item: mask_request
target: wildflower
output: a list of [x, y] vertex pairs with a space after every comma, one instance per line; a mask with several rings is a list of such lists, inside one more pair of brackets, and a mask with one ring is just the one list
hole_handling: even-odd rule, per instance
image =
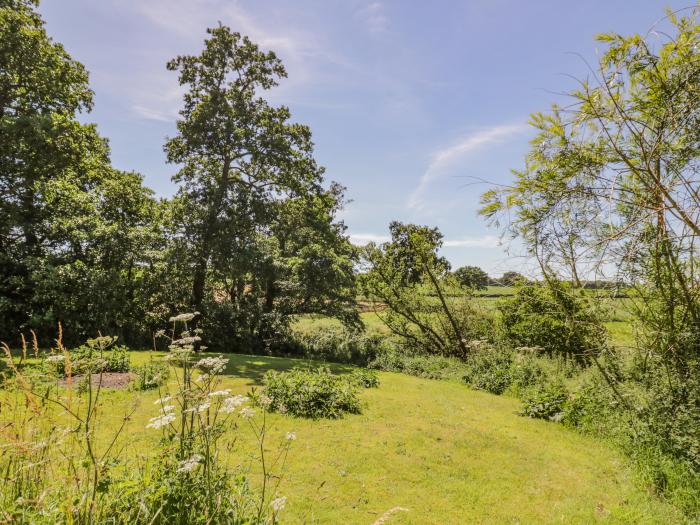
[[258, 400], [258, 404], [264, 408], [269, 408], [272, 403], [273, 399], [268, 396], [264, 394], [263, 394], [259, 396]]
[[199, 413], [206, 411], [212, 405], [208, 402], [204, 402], [187, 409], [182, 412], [189, 413], [196, 412], [200, 412]]
[[286, 440], [291, 441], [297, 440], [296, 439], [296, 433], [294, 432], [287, 432], [286, 435]]
[[252, 418], [255, 414], [255, 410], [251, 408], [247, 407], [245, 407], [240, 410], [240, 415], [247, 419], [248, 419]]
[[194, 380], [197, 382], [205, 381], [210, 376], [207, 374], [201, 374]]
[[57, 363], [62, 362], [66, 359], [64, 355], [52, 355], [46, 358], [46, 363]]
[[171, 345], [184, 347], [189, 346], [201, 341], [201, 338], [198, 336], [193, 336], [189, 337], [183, 337], [180, 339], [172, 341]]
[[246, 396], [236, 395], [237, 396], [225, 398], [223, 401], [221, 411], [224, 413], [229, 414], [235, 412], [236, 408], [246, 402], [247, 399]]
[[172, 397], [168, 395], [168, 396], [163, 397], [156, 400], [153, 404], [156, 405], [160, 403], [162, 404], [166, 403], [172, 399]]
[[159, 329], [161, 330], [156, 331], [154, 335], [154, 337], [158, 338], [165, 337], [165, 330], [163, 329]]
[[272, 507], [273, 512], [277, 513], [283, 510], [286, 504], [287, 499], [285, 495], [275, 499], [270, 503], [271, 509]]
[[224, 358], [222, 355], [215, 357], [210, 357], [201, 359], [194, 365], [198, 368], [208, 372], [210, 374], [215, 375], [221, 373], [225, 368], [229, 360]]
[[162, 413], [165, 414], [171, 412], [175, 410], [175, 406], [173, 405], [163, 405], [161, 409]]
[[229, 396], [230, 394], [230, 389], [223, 389], [225, 390], [214, 391], [209, 393], [208, 396], [211, 397], [222, 397]]
[[169, 318], [169, 322], [187, 322], [192, 320], [195, 316], [199, 315], [199, 312], [195, 312], [191, 313], [183, 313], [173, 317]]
[[158, 429], [169, 424], [173, 422], [176, 418], [175, 414], [171, 413], [166, 413], [159, 416], [150, 419], [150, 421], [146, 428]]
[[177, 471], [179, 473], [185, 473], [190, 472], [197, 468], [201, 462], [205, 458], [199, 454], [194, 454], [186, 460], [180, 462]]

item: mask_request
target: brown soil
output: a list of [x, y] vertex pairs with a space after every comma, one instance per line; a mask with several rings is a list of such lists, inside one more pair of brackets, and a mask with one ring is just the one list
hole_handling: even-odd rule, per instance
[[[101, 373], [101, 383], [100, 381], [100, 374], [92, 374], [91, 377], [92, 385], [96, 386], [100, 383], [102, 388], [107, 388], [122, 389], [127, 387], [130, 382], [135, 376], [129, 372], [122, 373], [110, 372]], [[72, 385], [77, 385], [83, 380], [83, 376], [76, 376], [71, 379]], [[64, 386], [68, 384], [67, 379], [63, 379], [58, 382]]]

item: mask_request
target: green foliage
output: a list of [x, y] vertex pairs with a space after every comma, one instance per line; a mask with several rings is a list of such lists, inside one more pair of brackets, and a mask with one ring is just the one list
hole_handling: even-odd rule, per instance
[[563, 284], [553, 282], [548, 285], [532, 284], [519, 287], [513, 297], [501, 300], [498, 305], [501, 316], [501, 322], [506, 340], [515, 347], [539, 347], [551, 356], [560, 355], [581, 363], [587, 363], [604, 348], [606, 333], [588, 300]]
[[560, 421], [564, 416], [565, 407], [568, 397], [568, 391], [562, 382], [554, 381], [537, 386], [525, 391], [522, 401], [521, 415], [541, 419], [547, 419], [553, 421]]
[[136, 390], [141, 391], [159, 388], [165, 384], [169, 378], [170, 372], [169, 368], [166, 363], [151, 361], [137, 366], [131, 369], [135, 377], [131, 383], [131, 387]]
[[442, 235], [436, 228], [391, 222], [390, 229], [392, 240], [381, 245], [369, 244], [365, 250], [364, 257], [368, 270], [361, 278], [360, 283], [363, 294], [386, 308], [377, 314], [393, 334], [399, 337], [404, 345], [412, 347], [416, 353], [428, 353], [446, 356], [466, 356], [469, 350], [466, 342], [489, 334], [490, 319], [462, 294], [458, 297], [447, 295], [447, 289], [455, 285], [447, 260], [437, 254], [442, 242]]
[[454, 271], [455, 278], [460, 285], [466, 288], [477, 290], [482, 290], [486, 289], [489, 283], [489, 278], [488, 274], [478, 267], [474, 266], [463, 266]]
[[291, 414], [295, 416], [315, 419], [324, 418], [336, 419], [342, 417], [346, 413], [359, 413], [361, 409], [356, 378], [332, 374], [329, 369], [319, 368], [314, 370], [296, 369], [286, 372], [269, 371], [265, 376], [265, 383], [264, 394], [270, 398], [270, 410]]
[[375, 388], [379, 387], [380, 382], [377, 373], [373, 370], [363, 368], [359, 368], [352, 371], [350, 375], [350, 380], [353, 381], [358, 385], [363, 388]]
[[464, 373], [464, 361], [455, 358], [416, 353], [408, 349], [393, 345], [386, 345], [368, 365], [371, 368], [391, 372], [402, 373], [427, 379], [450, 380], [459, 379]]
[[118, 345], [106, 352], [104, 356], [106, 363], [104, 371], [109, 372], [117, 372], [122, 373], [130, 371], [130, 359], [127, 346]]
[[261, 96], [287, 74], [282, 63], [273, 51], [263, 51], [246, 37], [221, 25], [210, 30], [200, 55], [180, 56], [168, 62], [168, 70], [179, 72], [179, 84], [186, 89], [177, 125], [178, 133], [165, 144], [168, 161], [181, 167], [173, 180], [180, 185], [172, 207], [173, 228], [180, 242], [173, 246], [173, 256], [178, 262], [177, 278], [180, 286], [189, 288], [192, 308], [205, 314], [212, 324], [206, 328], [208, 346], [219, 349], [244, 348], [251, 342], [255, 349], [275, 346], [292, 313], [325, 312], [352, 324], [359, 324], [354, 298], [354, 268], [357, 253], [345, 234], [345, 225], [336, 218], [343, 204], [343, 188], [335, 183], [324, 189], [323, 169], [314, 162], [310, 128], [292, 121], [287, 107], [273, 107]]
[[475, 349], [469, 356], [466, 361], [467, 369], [464, 379], [468, 384], [474, 388], [484, 390], [494, 394], [502, 394], [509, 388], [512, 382], [511, 368], [513, 361], [513, 353], [507, 349], [497, 348], [486, 345], [484, 347]]
[[314, 360], [361, 365], [365, 366], [376, 358], [390, 344], [385, 336], [378, 334], [371, 334], [347, 328], [328, 328], [305, 333], [293, 334], [293, 355], [300, 355]]
[[505, 347], [493, 346], [483, 343], [475, 347], [466, 360], [466, 372], [463, 378], [471, 387], [499, 395], [507, 392], [517, 395], [521, 394], [533, 385], [542, 383], [546, 375], [545, 370], [538, 359], [530, 355], [515, 352]]

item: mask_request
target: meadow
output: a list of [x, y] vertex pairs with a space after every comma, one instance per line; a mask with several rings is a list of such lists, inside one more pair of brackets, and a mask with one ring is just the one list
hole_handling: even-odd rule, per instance
[[[270, 452], [292, 431], [296, 435], [285, 465], [279, 491], [289, 499], [283, 515], [285, 523], [327, 523], [372, 524], [389, 509], [402, 508], [391, 516], [391, 524], [487, 523], [596, 523], [663, 524], [681, 522], [676, 509], [649, 495], [634, 482], [634, 475], [618, 452], [598, 440], [575, 433], [554, 423], [517, 416], [518, 401], [514, 399], [471, 390], [462, 382], [428, 380], [395, 373], [379, 373], [380, 387], [362, 392], [362, 414], [350, 414], [338, 420], [311, 420], [272, 413], [267, 415]], [[99, 408], [110, 428], [120, 424], [123, 415], [136, 407], [125, 429], [121, 459], [153, 455], [161, 434], [146, 427], [159, 395], [156, 391], [141, 393], [123, 389], [103, 389]], [[253, 387], [260, 387], [264, 373], [269, 370], [285, 371], [293, 367], [312, 367], [319, 363], [303, 360], [230, 354], [221, 385], [243, 395]], [[237, 430], [235, 447], [223, 453], [223, 459], [232, 469], [247, 471], [254, 486], [260, 479], [255, 440], [250, 429], [243, 425]], [[134, 365], [161, 358], [163, 354], [143, 351], [129, 353]], [[334, 371], [341, 374], [351, 372], [352, 366], [331, 364]], [[105, 428], [105, 440], [113, 429]]]

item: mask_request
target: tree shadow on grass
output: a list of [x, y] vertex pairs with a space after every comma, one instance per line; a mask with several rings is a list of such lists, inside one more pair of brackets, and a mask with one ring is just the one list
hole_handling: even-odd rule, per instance
[[235, 354], [226, 355], [230, 360], [224, 373], [230, 377], [248, 379], [248, 383], [254, 385], [262, 385], [265, 374], [271, 370], [282, 372], [296, 368], [312, 368], [325, 367], [330, 368], [333, 373], [340, 374], [344, 374], [352, 372], [356, 367], [349, 365], [310, 360], [298, 359], [278, 358], [263, 356], [254, 356]]

